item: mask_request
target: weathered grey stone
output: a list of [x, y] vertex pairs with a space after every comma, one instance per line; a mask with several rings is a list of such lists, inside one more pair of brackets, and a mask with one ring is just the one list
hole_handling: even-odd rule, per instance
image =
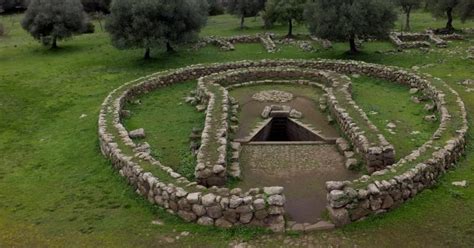
[[240, 214], [240, 216], [239, 221], [244, 224], [247, 224], [251, 222], [249, 221], [251, 221], [253, 217], [253, 213], [251, 212], [247, 213], [244, 213]]
[[265, 208], [265, 201], [263, 199], [259, 198], [259, 199], [254, 200], [253, 205], [256, 210], [260, 210]]
[[320, 221], [315, 224], [307, 226], [305, 226], [305, 232], [318, 231], [331, 230], [335, 228], [335, 225], [332, 223], [325, 221]]
[[198, 204], [194, 204], [192, 207], [193, 212], [198, 216], [202, 216], [206, 214], [206, 210], [203, 206]]
[[332, 191], [333, 190], [341, 190], [346, 186], [346, 182], [344, 181], [327, 181], [326, 184], [326, 188], [328, 192]]
[[197, 217], [193, 212], [180, 210], [179, 212], [178, 210], [178, 215], [183, 219], [188, 222], [192, 222], [192, 221], [196, 220]]
[[267, 200], [270, 205], [283, 206], [285, 203], [285, 197], [281, 195], [273, 195], [269, 196]]
[[265, 219], [268, 215], [268, 212], [264, 209], [260, 209], [262, 210], [257, 210], [255, 213], [255, 217], [260, 220], [261, 220]]
[[216, 165], [214, 165], [213, 169], [213, 173], [216, 174], [218, 174], [224, 171], [225, 171], [225, 169], [222, 165], [218, 164]]
[[203, 205], [206, 207], [214, 205], [215, 203], [216, 196], [214, 194], [210, 193], [207, 194], [203, 196], [202, 196], [201, 200]]
[[452, 182], [452, 185], [458, 187], [467, 187], [468, 185], [467, 181], [465, 180], [461, 181], [458, 181]]
[[143, 128], [138, 129], [134, 130], [133, 130], [129, 132], [129, 137], [133, 139], [143, 138], [147, 137], [145, 136], [145, 132]]
[[350, 198], [348, 196], [344, 191], [338, 190], [332, 190], [328, 195], [329, 204], [334, 208], [339, 208], [344, 206], [350, 202]]
[[262, 112], [261, 115], [261, 117], [265, 119], [269, 118], [270, 114], [272, 110], [273, 109], [269, 106], [266, 106]]
[[303, 117], [303, 114], [300, 112], [294, 109], [292, 109], [289, 114], [290, 118], [299, 119]]
[[358, 163], [357, 159], [352, 158], [348, 158], [350, 159], [347, 159], [345, 165], [347, 169], [352, 170], [356, 168]]
[[222, 215], [222, 210], [220, 206], [216, 205], [215, 206], [207, 207], [206, 210], [208, 216], [215, 219], [220, 218]]
[[252, 212], [253, 209], [252, 208], [250, 205], [245, 205], [241, 206], [238, 206], [240, 207], [236, 208], [237, 213], [247, 213]]
[[424, 117], [424, 120], [428, 122], [433, 122], [437, 121], [437, 119], [436, 115], [428, 115]]
[[281, 194], [283, 192], [284, 188], [282, 187], [274, 186], [276, 187], [264, 187], [264, 193], [268, 195], [272, 195]]
[[380, 194], [380, 191], [375, 184], [371, 183], [373, 184], [369, 184], [367, 188], [368, 189], [368, 193], [373, 195], [377, 195]]
[[300, 232], [303, 232], [305, 229], [304, 225], [301, 223], [297, 223], [295, 224], [291, 227], [292, 232], [293, 231]]
[[232, 223], [231, 223], [228, 221], [222, 218], [215, 220], [215, 226], [217, 227], [224, 228], [228, 228], [232, 227]]
[[329, 216], [331, 220], [335, 225], [335, 226], [340, 227], [348, 224], [352, 221], [350, 221], [349, 213], [346, 209], [342, 208], [337, 209], [330, 207], [326, 208], [328, 209]]
[[394, 203], [394, 202], [393, 198], [389, 195], [388, 195], [384, 198], [381, 208], [386, 209], [388, 209], [392, 207]]
[[201, 217], [200, 217], [197, 222], [200, 225], [206, 226], [210, 226], [214, 225], [214, 220], [212, 218], [205, 216]]
[[377, 197], [375, 197], [370, 199], [370, 208], [374, 211], [378, 210], [382, 207], [382, 203], [383, 203], [381, 198]]
[[284, 213], [285, 212], [283, 207], [275, 206], [271, 206], [269, 207], [268, 208], [268, 213], [271, 215], [280, 215]]
[[232, 209], [228, 209], [223, 212], [223, 217], [227, 220], [232, 223], [236, 223], [238, 221], [239, 215], [236, 210]]
[[271, 217], [269, 220], [269, 228], [274, 232], [283, 232], [285, 229], [285, 221], [283, 216], [279, 215], [280, 216]]
[[243, 202], [243, 198], [238, 197], [234, 195], [232, 195], [229, 201], [229, 207], [232, 208], [236, 208], [242, 204]]

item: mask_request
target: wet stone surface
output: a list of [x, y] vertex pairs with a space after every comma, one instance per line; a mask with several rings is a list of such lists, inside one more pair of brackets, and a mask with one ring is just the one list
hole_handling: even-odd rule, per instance
[[253, 187], [276, 186], [276, 185], [285, 187], [284, 193], [287, 200], [285, 207], [289, 219], [298, 222], [315, 222], [319, 220], [326, 207], [327, 202], [326, 197], [325, 182], [333, 180], [348, 180], [357, 178], [358, 174], [345, 168], [345, 161], [344, 157], [340, 155], [334, 145], [244, 145], [242, 151], [241, 157], [242, 181], [238, 186], [244, 189], [249, 189]]

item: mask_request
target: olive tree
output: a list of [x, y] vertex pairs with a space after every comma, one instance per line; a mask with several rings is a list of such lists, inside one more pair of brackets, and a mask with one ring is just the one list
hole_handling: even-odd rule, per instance
[[293, 21], [299, 22], [303, 21], [303, 16], [304, 8], [307, 0], [269, 0], [266, 2], [264, 18], [266, 25], [270, 23], [277, 22], [284, 24], [288, 24], [288, 32], [287, 36], [290, 37], [292, 36], [293, 26]]
[[88, 21], [87, 16], [84, 11], [80, 0], [32, 0], [21, 23], [23, 28], [35, 38], [45, 45], [49, 45], [53, 48], [57, 48], [57, 41], [71, 37], [75, 34], [83, 33], [87, 27]]
[[407, 31], [411, 30], [410, 21], [410, 17], [412, 10], [419, 8], [421, 5], [421, 1], [419, 0], [395, 0], [395, 4], [399, 6], [402, 10], [406, 17], [405, 18], [405, 25], [404, 29]]
[[471, 19], [474, 18], [474, 0], [463, 0], [460, 5], [460, 13], [461, 21], [465, 22], [467, 19]]
[[13, 12], [22, 11], [26, 9], [29, 3], [29, 0], [0, 0], [0, 14], [2, 13], [6, 13]]
[[453, 31], [454, 29], [453, 25], [454, 13], [456, 9], [459, 5], [461, 1], [462, 0], [429, 0], [430, 2], [430, 7], [432, 12], [434, 16], [441, 17], [446, 16], [447, 18], [447, 22], [445, 28], [448, 31]]
[[244, 27], [244, 22], [246, 17], [253, 17], [257, 16], [257, 14], [265, 8], [265, 4], [266, 0], [229, 0], [227, 3], [227, 10], [229, 13], [234, 15], [240, 18], [240, 28], [243, 29]]
[[162, 46], [166, 46], [167, 52], [174, 52], [173, 45], [190, 42], [195, 40], [202, 27], [206, 24], [208, 13], [208, 6], [206, 0], [143, 0], [139, 1], [131, 0], [114, 0], [111, 5], [111, 13], [107, 19], [105, 27], [111, 36], [112, 44], [119, 49], [145, 48], [145, 59], [149, 59], [151, 48]]
[[454, 16], [459, 15], [462, 21], [466, 21], [468, 19], [473, 17], [474, 13], [474, 0], [428, 0], [430, 3], [430, 8], [434, 16], [441, 17], [447, 17], [447, 22], [445, 27], [445, 31], [450, 32], [454, 31], [455, 29], [453, 25]]
[[224, 8], [221, 1], [219, 0], [206, 0], [208, 1], [209, 9], [209, 15], [212, 16], [220, 15], [224, 13]]
[[322, 38], [336, 40], [342, 40], [349, 41], [350, 46], [350, 50], [353, 54], [358, 52], [355, 41], [356, 37], [385, 37], [390, 31], [394, 27], [394, 23], [397, 19], [397, 14], [394, 10], [394, 6], [389, 1], [383, 0], [316, 0], [309, 2], [306, 8], [305, 15], [310, 32]]

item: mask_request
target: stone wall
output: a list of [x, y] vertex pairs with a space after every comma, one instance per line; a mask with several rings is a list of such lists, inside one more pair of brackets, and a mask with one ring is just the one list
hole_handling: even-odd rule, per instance
[[[197, 95], [211, 95], [208, 85], [216, 91], [222, 91], [224, 99], [227, 98], [228, 93], [222, 86], [228, 87], [237, 84], [262, 79], [310, 79], [316, 82], [323, 82], [326, 86], [325, 90], [329, 96], [328, 104], [332, 113], [344, 134], [351, 140], [357, 152], [361, 154], [367, 166], [369, 172], [380, 170], [395, 162], [395, 152], [393, 147], [370, 121], [362, 109], [356, 105], [352, 98], [350, 90], [351, 82], [349, 78], [341, 76], [335, 72], [325, 71], [315, 69], [289, 66], [285, 67], [268, 67], [260, 67], [226, 71], [221, 73], [217, 73], [200, 79], [198, 84]], [[227, 111], [228, 107], [225, 107], [224, 114], [220, 119], [221, 122], [216, 129], [209, 127], [208, 130], [216, 130], [218, 133], [213, 132], [205, 133], [203, 139], [206, 139], [198, 157], [200, 166], [196, 167], [196, 176], [200, 182], [206, 185], [218, 185], [213, 182], [225, 182], [225, 173], [221, 170], [215, 170], [215, 167], [225, 167], [225, 155], [226, 153], [224, 137], [228, 137], [225, 131], [227, 124]], [[208, 152], [215, 153], [217, 148], [218, 157], [218, 161], [201, 161], [205, 158], [209, 157]], [[215, 137], [214, 144], [221, 144], [217, 147], [214, 147], [209, 150], [207, 148], [209, 142], [208, 137]], [[366, 135], [362, 128], [364, 126], [368, 126], [367, 132], [376, 133], [375, 137]], [[348, 108], [352, 108], [360, 117], [351, 116], [347, 110]], [[206, 101], [209, 109], [217, 108], [214, 102], [210, 103]], [[333, 92], [344, 92], [343, 96], [336, 96]], [[206, 119], [206, 123], [212, 123], [211, 119]], [[210, 97], [200, 97], [207, 100]], [[364, 123], [358, 123], [358, 118]], [[222, 85], [221, 87], [215, 86]]]
[[[425, 188], [436, 183], [436, 179], [455, 164], [464, 151], [465, 137], [468, 127], [464, 105], [455, 91], [437, 79], [418, 75], [397, 68], [352, 61], [319, 60], [315, 61], [293, 60], [265, 60], [263, 61], [245, 61], [232, 63], [192, 66], [175, 70], [162, 72], [130, 82], [111, 92], [102, 105], [99, 117], [99, 133], [101, 152], [111, 160], [113, 165], [139, 193], [152, 202], [178, 215], [186, 221], [193, 221], [203, 225], [213, 225], [221, 227], [248, 225], [265, 226], [277, 231], [284, 231], [284, 210], [285, 198], [282, 187], [272, 187], [244, 192], [240, 189], [232, 189], [212, 187], [208, 189], [188, 180], [153, 158], [143, 144], [136, 144], [129, 136], [128, 132], [121, 123], [121, 114], [125, 103], [158, 88], [177, 83], [195, 79], [215, 73], [242, 68], [283, 67], [296, 67], [317, 70], [327, 70], [347, 74], [357, 73], [384, 79], [418, 89], [435, 102], [441, 119], [440, 127], [429, 141], [395, 164], [351, 182], [327, 182], [329, 204], [328, 209], [333, 222], [340, 226], [373, 213], [382, 213], [399, 205]], [[152, 166], [163, 172], [155, 175], [143, 169]], [[286, 72], [277, 75], [283, 77]], [[437, 147], [441, 142], [445, 145]], [[429, 159], [423, 159], [429, 154]]]
[[406, 33], [392, 32], [389, 36], [389, 38], [394, 45], [402, 49], [418, 48], [425, 47], [430, 47], [432, 42], [436, 47], [447, 47], [447, 42], [443, 39], [432, 32], [433, 31], [428, 31], [425, 33]]

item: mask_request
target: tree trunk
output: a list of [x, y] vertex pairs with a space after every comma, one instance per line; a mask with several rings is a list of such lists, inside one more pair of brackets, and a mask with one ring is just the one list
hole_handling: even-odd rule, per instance
[[174, 53], [175, 51], [171, 45], [172, 44], [168, 41], [166, 44], [166, 48], [168, 53]]
[[57, 43], [57, 37], [55, 36], [54, 35], [51, 47], [51, 49], [55, 49], [58, 48]]
[[353, 36], [351, 36], [350, 40], [349, 38], [350, 47], [350, 51], [353, 55], [354, 54], [358, 53], [357, 46], [356, 47], [355, 37]]
[[98, 20], [101, 31], [103, 31], [103, 29], [102, 20], [100, 19]]
[[405, 29], [406, 31], [410, 31], [411, 30], [410, 23], [410, 17], [411, 9], [409, 9], [411, 8], [407, 9], [406, 14], [406, 22]]
[[289, 37], [289, 38], [293, 36], [292, 32], [293, 28], [292, 20], [290, 17], [289, 22], [289, 28], [287, 37]]
[[450, 31], [454, 30], [452, 23], [453, 22], [453, 18], [452, 13], [453, 9], [452, 8], [448, 8], [446, 12], [448, 19], [448, 21], [446, 25], [446, 29]]
[[240, 29], [244, 29], [244, 24], [245, 18], [243, 14], [241, 17]]
[[150, 49], [151, 48], [147, 47], [145, 52], [144, 59], [147, 60], [151, 58], [150, 53]]

